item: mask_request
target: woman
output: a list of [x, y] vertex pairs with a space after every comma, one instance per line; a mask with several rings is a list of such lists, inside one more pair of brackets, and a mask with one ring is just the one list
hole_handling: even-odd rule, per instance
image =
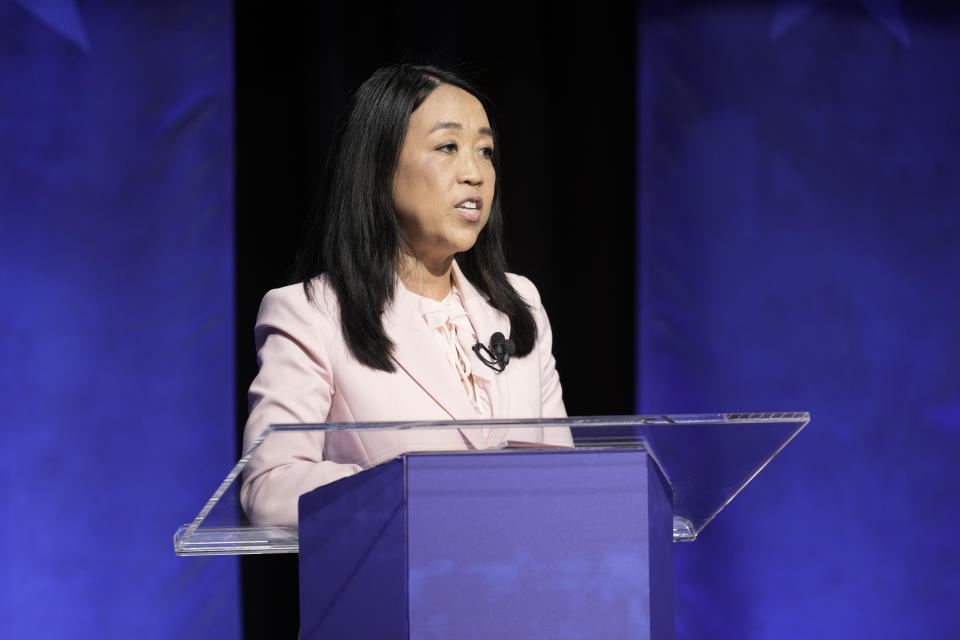
[[[294, 285], [270, 291], [262, 302], [255, 331], [260, 371], [249, 390], [250, 412], [244, 435], [245, 451], [269, 424], [376, 421], [557, 417], [566, 416], [551, 348], [550, 326], [535, 287], [527, 279], [505, 272], [497, 175], [496, 134], [478, 91], [452, 73], [428, 66], [398, 65], [379, 70], [359, 88], [340, 120], [322, 181], [319, 215], [298, 254]], [[296, 525], [298, 495], [412, 450], [462, 450], [500, 447], [508, 441], [565, 446], [572, 444], [568, 432], [514, 429], [385, 432], [291, 433], [269, 437], [246, 466], [240, 500], [253, 523]], [[511, 338], [517, 351], [501, 373], [481, 362], [471, 345], [488, 343], [496, 331]]]

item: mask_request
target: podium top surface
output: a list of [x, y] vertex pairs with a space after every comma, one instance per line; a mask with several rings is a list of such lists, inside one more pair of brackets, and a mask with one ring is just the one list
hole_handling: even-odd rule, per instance
[[[772, 412], [641, 416], [606, 416], [551, 419], [302, 424], [270, 426], [228, 473], [193, 521], [180, 527], [173, 538], [177, 555], [220, 555], [297, 552], [298, 548], [297, 528], [250, 522], [240, 504], [240, 489], [244, 469], [267, 439], [273, 444], [284, 438], [352, 433], [368, 442], [390, 442], [394, 448], [386, 447], [390, 459], [402, 454], [453, 452], [449, 446], [423, 447], [422, 442], [450, 442], [449, 436], [457, 436], [460, 443], [491, 441], [489, 448], [475, 448], [466, 443], [457, 453], [472, 455], [509, 451], [534, 451], [542, 447], [537, 442], [572, 441], [574, 449], [595, 450], [639, 449], [648, 452], [658, 465], [670, 487], [673, 501], [675, 541], [693, 541], [708, 523], [805, 427], [811, 417], [805, 412]], [[396, 443], [420, 443], [399, 450]], [[543, 434], [539, 439], [530, 434]]]

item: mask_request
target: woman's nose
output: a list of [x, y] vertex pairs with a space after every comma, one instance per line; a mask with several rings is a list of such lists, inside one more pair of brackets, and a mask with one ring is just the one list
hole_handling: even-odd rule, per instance
[[461, 165], [459, 178], [461, 182], [474, 186], [478, 186], [483, 183], [483, 176], [478, 164], [478, 160], [467, 154], [464, 158], [462, 165]]

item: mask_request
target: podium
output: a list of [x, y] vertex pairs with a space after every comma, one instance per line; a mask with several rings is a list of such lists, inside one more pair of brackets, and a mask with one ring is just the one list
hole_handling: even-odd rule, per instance
[[[428, 638], [649, 638], [659, 640], [673, 638], [672, 541], [693, 541], [703, 529], [809, 422], [808, 413], [772, 413], [602, 417], [541, 420], [300, 425], [273, 425], [233, 468], [192, 523], [180, 527], [173, 540], [179, 555], [300, 552], [301, 637]], [[299, 504], [299, 529], [249, 523], [239, 506], [238, 478], [263, 441], [307, 432], [366, 431], [401, 442], [403, 433], [436, 430], [502, 429], [525, 436], [488, 450], [408, 451], [374, 467], [302, 495]], [[565, 429], [573, 434], [573, 448], [535, 448], [536, 434]]]

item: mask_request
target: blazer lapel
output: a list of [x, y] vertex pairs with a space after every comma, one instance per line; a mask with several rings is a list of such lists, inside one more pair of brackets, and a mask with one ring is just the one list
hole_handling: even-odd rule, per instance
[[454, 420], [475, 419], [476, 414], [459, 382], [450, 370], [450, 366], [416, 305], [415, 296], [406, 291], [398, 278], [393, 301], [384, 311], [384, 329], [394, 345], [392, 360], [404, 371]]

